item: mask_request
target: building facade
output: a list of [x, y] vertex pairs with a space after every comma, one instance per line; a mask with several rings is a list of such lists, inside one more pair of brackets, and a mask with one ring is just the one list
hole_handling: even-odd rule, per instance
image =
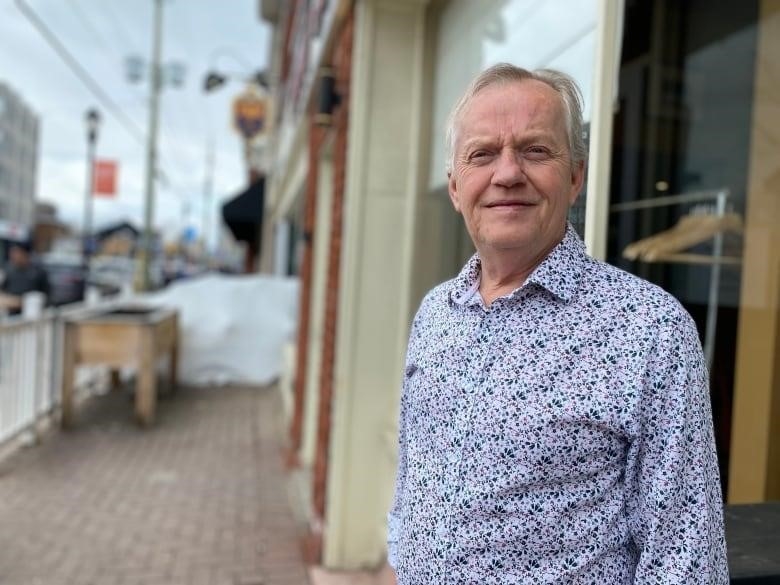
[[[311, 559], [333, 568], [372, 567], [384, 561], [385, 516], [393, 492], [397, 410], [405, 344], [412, 315], [426, 290], [456, 273], [473, 248], [447, 197], [444, 164], [444, 120], [472, 76], [493, 63], [505, 60], [527, 68], [554, 67], [573, 75], [583, 90], [590, 145], [587, 187], [571, 216], [592, 254], [659, 284], [675, 295], [695, 318], [710, 362], [713, 406], [724, 487], [730, 502], [759, 502], [780, 497], [780, 159], [777, 155], [780, 91], [780, 0], [753, 0], [741, 4], [667, 0], [473, 1], [465, 0], [302, 0], [261, 3], [264, 16], [275, 25], [274, 60], [277, 108], [267, 214], [276, 234], [266, 262], [293, 269], [303, 280], [299, 332], [285, 393], [290, 429], [290, 462], [302, 494], [301, 505], [309, 522]], [[647, 252], [648, 239], [657, 235], [663, 249]]]
[[0, 82], [0, 219], [17, 223], [30, 228], [34, 219], [37, 176], [39, 124], [37, 116], [7, 84]]

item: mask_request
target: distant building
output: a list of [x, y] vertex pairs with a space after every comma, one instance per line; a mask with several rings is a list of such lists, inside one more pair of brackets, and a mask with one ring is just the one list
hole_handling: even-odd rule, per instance
[[121, 256], [133, 256], [137, 251], [141, 236], [141, 231], [129, 222], [125, 221], [113, 223], [97, 231], [95, 235], [97, 242], [98, 253], [101, 254]]
[[30, 227], [33, 223], [35, 208], [36, 179], [38, 155], [39, 119], [33, 112], [9, 86], [0, 81], [0, 219], [16, 222]]
[[68, 225], [58, 218], [57, 207], [51, 203], [40, 202], [35, 205], [35, 219], [33, 229], [33, 242], [35, 251], [39, 253], [49, 252], [54, 248], [55, 242], [70, 235], [71, 231]]

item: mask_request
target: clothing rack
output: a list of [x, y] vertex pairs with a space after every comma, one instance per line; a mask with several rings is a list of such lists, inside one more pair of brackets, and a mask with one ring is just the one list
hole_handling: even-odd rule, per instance
[[[739, 264], [739, 259], [723, 257], [723, 235], [720, 231], [713, 236], [713, 251], [712, 255], [692, 254], [675, 254], [658, 259], [663, 262], [676, 262], [688, 264], [711, 264], [704, 347], [704, 352], [707, 365], [711, 369], [714, 354], [714, 348], [720, 287], [721, 269], [722, 264]], [[702, 202], [715, 201], [715, 215], [721, 217], [725, 215], [730, 191], [726, 189], [721, 189], [658, 197], [632, 202], [615, 204], [610, 207], [610, 213], [617, 213], [694, 203]]]

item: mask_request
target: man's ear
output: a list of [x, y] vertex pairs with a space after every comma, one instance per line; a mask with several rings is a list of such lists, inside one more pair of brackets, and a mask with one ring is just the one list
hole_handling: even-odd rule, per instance
[[571, 189], [569, 199], [569, 204], [573, 205], [582, 189], [586, 169], [584, 160], [573, 165], [571, 172]]
[[457, 183], [453, 171], [449, 170], [447, 173], [448, 179], [448, 193], [451, 201], [456, 212], [460, 213], [461, 211], [457, 188]]

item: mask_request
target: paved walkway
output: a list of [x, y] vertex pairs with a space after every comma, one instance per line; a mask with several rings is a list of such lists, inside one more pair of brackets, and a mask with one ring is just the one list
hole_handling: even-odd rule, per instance
[[75, 431], [50, 434], [41, 445], [26, 450], [0, 464], [0, 584], [9, 585], [304, 585], [308, 582], [299, 547], [299, 530], [290, 511], [279, 445], [277, 395], [273, 389], [224, 388], [218, 389], [182, 389], [174, 397], [160, 401], [157, 426], [143, 431], [131, 422], [132, 405], [126, 393], [119, 392], [93, 400], [79, 409]]

